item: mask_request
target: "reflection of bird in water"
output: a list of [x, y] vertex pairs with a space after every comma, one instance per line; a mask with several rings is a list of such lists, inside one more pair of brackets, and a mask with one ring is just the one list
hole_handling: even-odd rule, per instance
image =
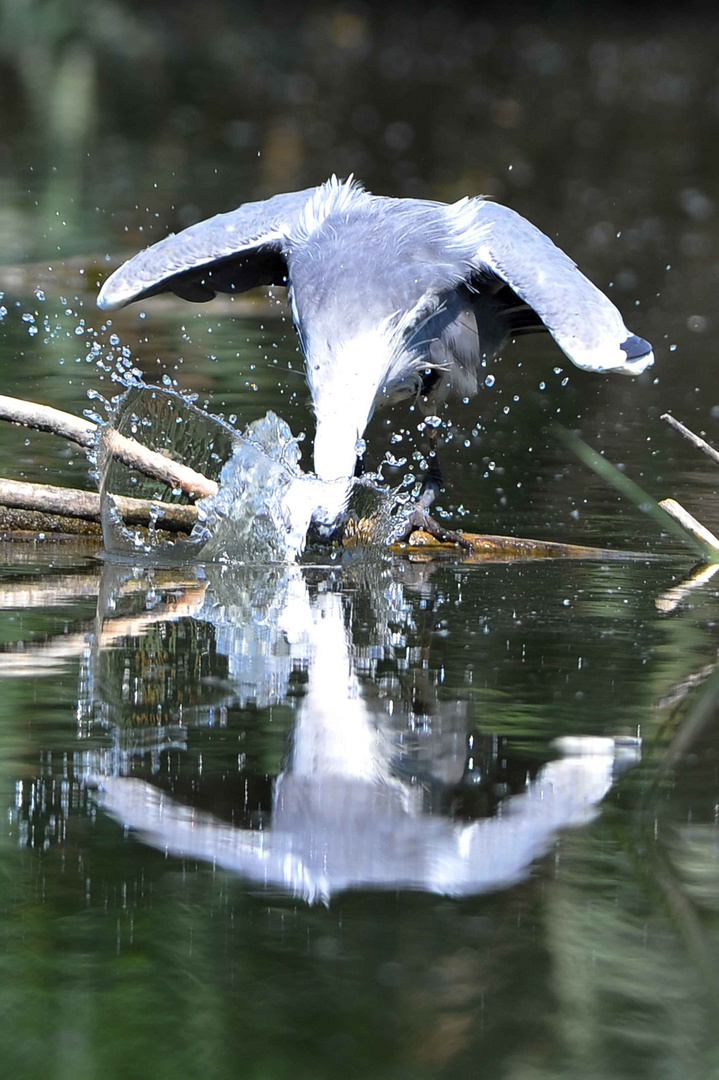
[[190, 301], [210, 301], [218, 292], [239, 293], [260, 285], [288, 285], [294, 321], [303, 348], [317, 424], [314, 448], [314, 469], [324, 481], [353, 476], [361, 440], [374, 408], [404, 397], [418, 397], [427, 414], [434, 413], [450, 389], [465, 397], [474, 394], [485, 377], [482, 369], [510, 337], [547, 328], [566, 355], [580, 368], [637, 375], [654, 362], [650, 344], [627, 329], [617, 309], [541, 231], [510, 209], [477, 196], [453, 204], [372, 196], [351, 179], [343, 183], [334, 177], [321, 186], [252, 203], [197, 224], [150, 247], [122, 266], [104, 284], [97, 303], [107, 310], [168, 290]]
[[[291, 749], [273, 787], [271, 814], [259, 829], [227, 821], [188, 805], [153, 782], [124, 774], [149, 770], [152, 742], [139, 742], [136, 730], [117, 724], [114, 749], [91, 756], [86, 780], [100, 789], [98, 799], [107, 812], [167, 854], [202, 859], [310, 900], [324, 899], [348, 888], [418, 888], [451, 895], [467, 895], [513, 884], [528, 872], [533, 861], [553, 845], [559, 831], [594, 819], [619, 767], [640, 760], [637, 741], [578, 737], [561, 740], [558, 760], [548, 762], [519, 791], [501, 799], [501, 811], [492, 817], [475, 812], [457, 815], [454, 800], [427, 798], [427, 783], [454, 794], [467, 761], [466, 731], [452, 723], [453, 705], [442, 701], [426, 739], [413, 738], [400, 694], [392, 699], [392, 715], [358, 674], [357, 663], [366, 646], [357, 647], [347, 615], [347, 598], [333, 588], [310, 589], [303, 573], [295, 566], [269, 576], [244, 568], [228, 575], [209, 568], [209, 586], [187, 591], [182, 604], [197, 602], [196, 619], [213, 623], [218, 654], [225, 651], [229, 681], [238, 699], [264, 709], [272, 702], [287, 704], [292, 672], [304, 672], [303, 693], [295, 702]], [[411, 615], [400, 587], [389, 596], [371, 590], [373, 617], [382, 609], [394, 618], [362, 627], [374, 655], [383, 655]], [[115, 643], [123, 631], [141, 628], [118, 614], [110, 587], [103, 594], [110, 615], [102, 632]], [[176, 617], [159, 603], [141, 621]], [[89, 714], [110, 716], [109, 703], [98, 697]], [[109, 689], [109, 680], [87, 678], [86, 685]], [[159, 724], [154, 738], [166, 739], [170, 729]], [[215, 703], [205, 711], [205, 722], [214, 723]], [[183, 733], [191, 715], [190, 709], [183, 714]]]

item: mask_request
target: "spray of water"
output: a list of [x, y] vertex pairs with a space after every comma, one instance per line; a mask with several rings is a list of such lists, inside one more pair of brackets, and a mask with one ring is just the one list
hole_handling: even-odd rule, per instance
[[[156, 561], [284, 562], [295, 560], [303, 552], [311, 522], [335, 522], [347, 516], [372, 521], [363, 539], [385, 541], [396, 526], [388, 494], [372, 482], [344, 480], [329, 483], [301, 470], [299, 445], [286, 422], [271, 412], [239, 432], [224, 420], [207, 414], [173, 390], [134, 384], [116, 403], [109, 420], [103, 425], [95, 465], [101, 494], [104, 541], [108, 553], [126, 558]], [[124, 519], [116, 496], [132, 496], [159, 504], [190, 502], [188, 495], [127, 465], [112, 452], [116, 435], [137, 440], [150, 449], [187, 466], [219, 484], [219, 491], [196, 502], [199, 520], [189, 536], [174, 537], [154, 527], [135, 526]]]

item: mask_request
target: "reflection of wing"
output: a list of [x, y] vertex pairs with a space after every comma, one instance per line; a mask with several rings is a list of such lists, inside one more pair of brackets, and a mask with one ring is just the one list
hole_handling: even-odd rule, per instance
[[166, 238], [135, 256], [113, 273], [103, 285], [97, 301], [100, 308], [107, 310], [116, 309], [136, 300], [165, 291], [172, 291], [184, 299], [201, 302], [214, 298], [217, 292], [242, 292], [263, 284], [282, 284], [287, 274], [283, 249], [284, 234], [299, 221], [301, 212], [316, 189], [277, 195], [265, 201], [248, 203], [231, 212], [217, 215]]
[[654, 362], [650, 344], [627, 330], [618, 311], [608, 298], [579, 271], [573, 261], [544, 234], [520, 215], [506, 207], [480, 199], [466, 199], [448, 209], [455, 235], [451, 243], [452, 250], [469, 248], [468, 259], [475, 273], [501, 279], [535, 311], [567, 356], [579, 367], [594, 371], [613, 370], [636, 376]]
[[284, 773], [277, 786], [271, 826], [260, 831], [241, 829], [173, 800], [154, 786], [133, 778], [99, 778], [99, 800], [107, 812], [160, 850], [181, 857], [200, 858], [263, 883], [285, 889], [310, 901], [321, 899], [327, 902], [333, 893], [352, 887], [417, 888], [450, 895], [466, 895], [509, 886], [526, 874], [532, 861], [549, 849], [559, 829], [590, 822], [611, 785], [616, 751], [612, 739], [573, 739], [573, 756], [548, 763], [525, 792], [507, 799], [502, 816], [466, 823], [423, 811], [420, 800], [403, 798], [399, 784], [374, 783], [338, 774], [306, 776]]

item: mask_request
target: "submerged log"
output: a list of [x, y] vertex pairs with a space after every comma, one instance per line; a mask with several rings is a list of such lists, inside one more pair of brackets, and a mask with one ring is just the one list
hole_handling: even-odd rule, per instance
[[[98, 493], [77, 489], [9, 480], [0, 478], [0, 509], [11, 509], [36, 512], [49, 516], [54, 515], [65, 520], [73, 519], [101, 523], [101, 499]], [[113, 495], [113, 502], [126, 523], [150, 526], [173, 532], [190, 532], [197, 521], [197, 509], [193, 506], [180, 505]], [[59, 531], [51, 528], [47, 526], [39, 531]]]
[[[100, 540], [101, 500], [96, 492], [0, 479], [0, 532], [8, 533], [17, 530], [26, 534], [95, 536]], [[494, 558], [539, 558], [600, 559], [643, 558], [648, 556], [635, 553], [490, 534], [464, 534], [475, 550], [471, 552], [455, 544], [439, 542], [427, 532], [415, 531], [408, 541], [392, 545], [391, 550], [424, 559], [450, 555], [474, 562]], [[176, 505], [118, 496], [111, 496], [125, 524], [145, 526], [174, 533], [190, 533], [199, 516], [194, 506]]]
[[88, 537], [102, 541], [102, 530], [99, 522], [77, 517], [9, 507], [0, 505], [0, 536], [3, 540], [12, 539], [46, 539], [50, 538], [58, 540], [67, 537]]
[[548, 541], [491, 534], [462, 533], [463, 538], [473, 545], [474, 551], [467, 551], [455, 543], [442, 543], [427, 532], [419, 530], [412, 533], [408, 541], [391, 545], [392, 551], [410, 553], [413, 557], [422, 556], [429, 558], [442, 555], [453, 555], [462, 557], [463, 561], [475, 562], [498, 558], [509, 559], [523, 559], [546, 558], [615, 560], [620, 559], [645, 559], [651, 557], [647, 554]]

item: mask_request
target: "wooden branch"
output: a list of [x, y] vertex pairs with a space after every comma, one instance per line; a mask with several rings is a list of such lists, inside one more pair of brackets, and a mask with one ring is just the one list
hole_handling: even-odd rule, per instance
[[97, 425], [84, 418], [80, 418], [52, 407], [7, 396], [0, 394], [0, 419], [5, 420], [38, 430], [50, 432], [76, 443], [85, 448], [91, 448], [94, 444], [97, 432]]
[[717, 464], [719, 464], [719, 452], [701, 437], [697, 435], [668, 413], [661, 415], [661, 419], [667, 422], [685, 438], [709, 457]]
[[701, 542], [705, 544], [719, 554], [719, 539], [709, 530], [704, 526], [674, 499], [669, 498], [660, 501], [659, 505], [675, 520], [681, 524], [684, 528]]
[[[110, 430], [107, 437], [113, 456], [129, 467], [195, 497], [204, 497], [217, 494], [219, 487], [217, 483], [192, 469], [167, 457], [163, 454], [149, 449], [135, 440]], [[0, 420], [5, 420], [38, 430], [51, 432], [76, 443], [86, 449], [93, 448], [97, 437], [98, 426], [93, 422], [42, 404], [0, 395]]]
[[[101, 520], [101, 500], [99, 494], [83, 490], [22, 482], [0, 478], [0, 506], [29, 510], [98, 522]], [[178, 505], [113, 495], [113, 500], [119, 512], [127, 524], [153, 525], [158, 528], [175, 532], [190, 532], [197, 520], [197, 509], [193, 506]]]
[[135, 440], [126, 437], [113, 430], [107, 433], [107, 442], [113, 456], [129, 467], [133, 468], [147, 476], [165, 483], [194, 497], [204, 497], [218, 494], [219, 484], [188, 467], [144, 446]]

